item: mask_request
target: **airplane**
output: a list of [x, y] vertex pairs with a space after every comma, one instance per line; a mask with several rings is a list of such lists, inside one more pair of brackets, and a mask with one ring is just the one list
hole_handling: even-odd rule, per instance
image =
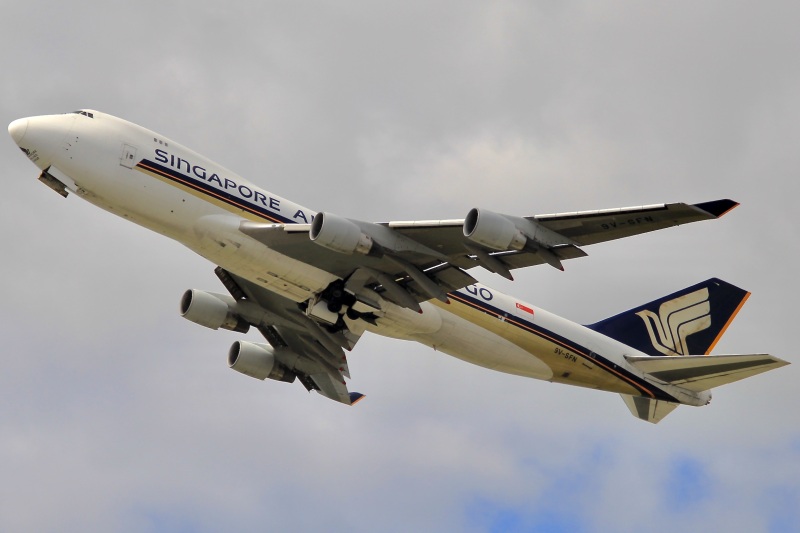
[[563, 271], [563, 261], [586, 256], [586, 246], [683, 224], [720, 218], [739, 204], [727, 199], [694, 204], [679, 203], [531, 216], [513, 216], [473, 207], [463, 219], [372, 223], [312, 210], [270, 192], [156, 132], [102, 112], [86, 109], [68, 113], [29, 117], [13, 121], [7, 129], [14, 142], [39, 169], [39, 180], [65, 198], [71, 193], [103, 209], [177, 241], [216, 265], [215, 273], [228, 293], [187, 290], [180, 299], [181, 316], [205, 327], [245, 333], [254, 326], [268, 342], [235, 341], [228, 352], [228, 364], [234, 370], [259, 380], [298, 381], [308, 390], [350, 406], [364, 397], [348, 390], [349, 368], [346, 355], [365, 332], [422, 343], [436, 350], [494, 371], [618, 393], [635, 417], [656, 424], [679, 405], [701, 406], [710, 403], [712, 388], [790, 364], [769, 354], [708, 355], [750, 294], [716, 277], [594, 324], [580, 325], [477, 282], [468, 271], [479, 267], [513, 281], [512, 270], [543, 264]]

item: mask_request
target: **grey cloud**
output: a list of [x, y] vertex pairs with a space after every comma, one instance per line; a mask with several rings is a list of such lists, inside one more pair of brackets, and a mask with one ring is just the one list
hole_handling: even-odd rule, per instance
[[[671, 3], [662, 5], [526, 2], [324, 3], [99, 3], [88, 1], [68, 5], [39, 2], [3, 6], [0, 112], [6, 123], [21, 116], [95, 107], [165, 133], [276, 193], [309, 206], [363, 219], [458, 218], [475, 205], [522, 214], [732, 197], [743, 205], [720, 221], [599, 246], [561, 273], [547, 268], [521, 272], [514, 284], [487, 276], [483, 280], [571, 319], [589, 323], [716, 274], [754, 292], [716, 352], [768, 351], [792, 361], [796, 267], [797, 127], [800, 123], [797, 8], [788, 3]], [[8, 140], [0, 145], [4, 165], [2, 210], [4, 254], [0, 431], [0, 528], [18, 531], [286, 529], [366, 530], [487, 530], [495, 509], [504, 509], [524, 527], [548, 515], [554, 524], [579, 524], [587, 531], [631, 530], [648, 522], [653, 530], [782, 527], [799, 519], [786, 502], [797, 493], [798, 422], [793, 415], [795, 365], [718, 390], [710, 407], [681, 408], [655, 428], [633, 419], [617, 396], [491, 373], [413, 344], [367, 336], [350, 356], [353, 387], [369, 395], [357, 408], [344, 409], [291, 385], [253, 381], [227, 370], [224, 352], [237, 335], [196, 328], [177, 316], [177, 301], [185, 287], [219, 290], [211, 265], [182, 247], [73, 198], [63, 200], [36, 182], [36, 171]], [[701, 465], [713, 492], [685, 513], [676, 513], [665, 494], [676, 481], [674, 466], [683, 457]], [[570, 507], [553, 507], [547, 491], [570, 498]], [[486, 517], [473, 512], [484, 501]]]

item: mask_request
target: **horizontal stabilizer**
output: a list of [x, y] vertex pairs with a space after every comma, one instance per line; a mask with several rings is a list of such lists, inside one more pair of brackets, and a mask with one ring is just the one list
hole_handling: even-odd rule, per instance
[[619, 394], [634, 416], [643, 420], [656, 424], [675, 409], [680, 404], [655, 399], [637, 396], [636, 397], [624, 394]]
[[784, 366], [790, 363], [768, 354], [750, 354], [745, 355], [683, 356], [678, 357], [670, 356], [650, 356], [626, 357], [627, 361], [650, 376], [663, 382], [682, 387], [695, 392], [703, 391], [740, 380], [763, 372]]

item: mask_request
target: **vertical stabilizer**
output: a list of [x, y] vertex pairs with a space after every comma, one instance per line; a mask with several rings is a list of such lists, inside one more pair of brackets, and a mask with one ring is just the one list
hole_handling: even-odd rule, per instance
[[692, 354], [709, 354], [749, 296], [748, 292], [719, 279], [713, 278], [649, 303], [591, 325], [587, 327], [652, 356], [680, 356]]

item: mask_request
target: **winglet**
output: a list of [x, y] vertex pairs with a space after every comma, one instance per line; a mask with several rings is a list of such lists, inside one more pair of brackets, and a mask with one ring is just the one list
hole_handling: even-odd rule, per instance
[[350, 401], [350, 405], [354, 405], [360, 401], [364, 398], [365, 398], [365, 395], [357, 392], [350, 392], [349, 395]]
[[723, 200], [718, 200], [694, 204], [694, 207], [698, 208], [710, 214], [715, 218], [719, 218], [726, 214], [733, 209], [740, 205], [738, 202], [728, 199], [721, 199]]

